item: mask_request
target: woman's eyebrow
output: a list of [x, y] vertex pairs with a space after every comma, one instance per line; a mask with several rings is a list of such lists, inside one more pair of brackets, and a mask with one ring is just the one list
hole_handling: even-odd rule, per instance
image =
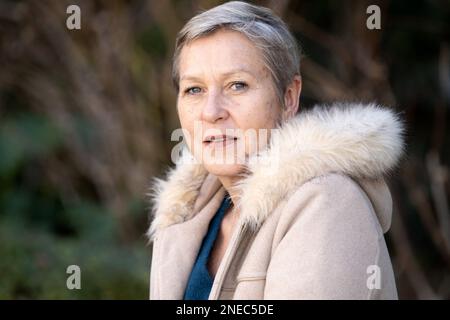
[[[233, 69], [231, 70], [220, 74], [222, 78], [225, 78], [235, 74], [242, 73], [246, 73], [250, 75], [255, 78], [256, 78], [255, 74], [251, 71], [245, 68], [236, 68], [238, 69]], [[180, 82], [184, 80], [201, 80], [201, 78], [200, 76], [192, 75], [186, 74], [188, 75], [184, 75], [180, 78]]]
[[223, 77], [228, 77], [235, 74], [240, 73], [246, 73], [254, 77], [256, 77], [254, 73], [251, 71], [245, 68], [237, 68], [239, 69], [234, 69], [229, 71], [222, 74]]

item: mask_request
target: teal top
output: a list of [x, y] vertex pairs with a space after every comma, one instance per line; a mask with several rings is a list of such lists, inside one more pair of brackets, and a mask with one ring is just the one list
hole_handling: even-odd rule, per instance
[[225, 213], [232, 203], [228, 194], [226, 194], [218, 210], [209, 225], [207, 233], [204, 238], [200, 249], [189, 278], [184, 296], [184, 300], [208, 300], [213, 283], [213, 278], [210, 274], [207, 265], [211, 250], [217, 237], [220, 226]]

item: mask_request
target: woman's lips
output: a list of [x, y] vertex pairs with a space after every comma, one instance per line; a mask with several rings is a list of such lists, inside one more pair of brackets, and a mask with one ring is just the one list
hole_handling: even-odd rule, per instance
[[224, 136], [217, 136], [207, 137], [203, 143], [204, 146], [212, 146], [216, 147], [221, 146], [223, 147], [232, 144], [239, 138], [231, 136], [227, 136], [223, 135]]

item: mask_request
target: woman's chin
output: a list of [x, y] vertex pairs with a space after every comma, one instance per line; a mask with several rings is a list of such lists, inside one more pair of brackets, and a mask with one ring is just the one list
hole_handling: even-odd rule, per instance
[[203, 165], [208, 172], [216, 176], [235, 176], [239, 174], [239, 173], [243, 171], [244, 165], [235, 163], [230, 164], [224, 163], [214, 163], [204, 162]]

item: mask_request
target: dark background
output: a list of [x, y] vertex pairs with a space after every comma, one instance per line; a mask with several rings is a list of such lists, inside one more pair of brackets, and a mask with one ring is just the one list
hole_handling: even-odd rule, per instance
[[[201, 9], [211, 8], [223, 1], [138, 0], [70, 1], [47, 0], [15, 1], [1, 0], [0, 8], [0, 299], [147, 299], [151, 249], [144, 234], [149, 223], [147, 193], [151, 178], [162, 174], [170, 165], [171, 131], [179, 126], [170, 75], [171, 60], [176, 34], [186, 21]], [[288, 24], [303, 48], [301, 108], [310, 108], [314, 103], [340, 100], [374, 102], [389, 106], [402, 113], [407, 122], [407, 155], [397, 171], [388, 180], [394, 199], [393, 225], [386, 237], [394, 268], [400, 299], [450, 299], [449, 149], [450, 51], [449, 41], [450, 1], [253, 1], [274, 9]], [[375, 3], [381, 7], [381, 30], [367, 30], [366, 7]], [[72, 264], [80, 265], [82, 290], [68, 290], [66, 268]], [[68, 30], [66, 9], [72, 3], [81, 7], [81, 30]]]

